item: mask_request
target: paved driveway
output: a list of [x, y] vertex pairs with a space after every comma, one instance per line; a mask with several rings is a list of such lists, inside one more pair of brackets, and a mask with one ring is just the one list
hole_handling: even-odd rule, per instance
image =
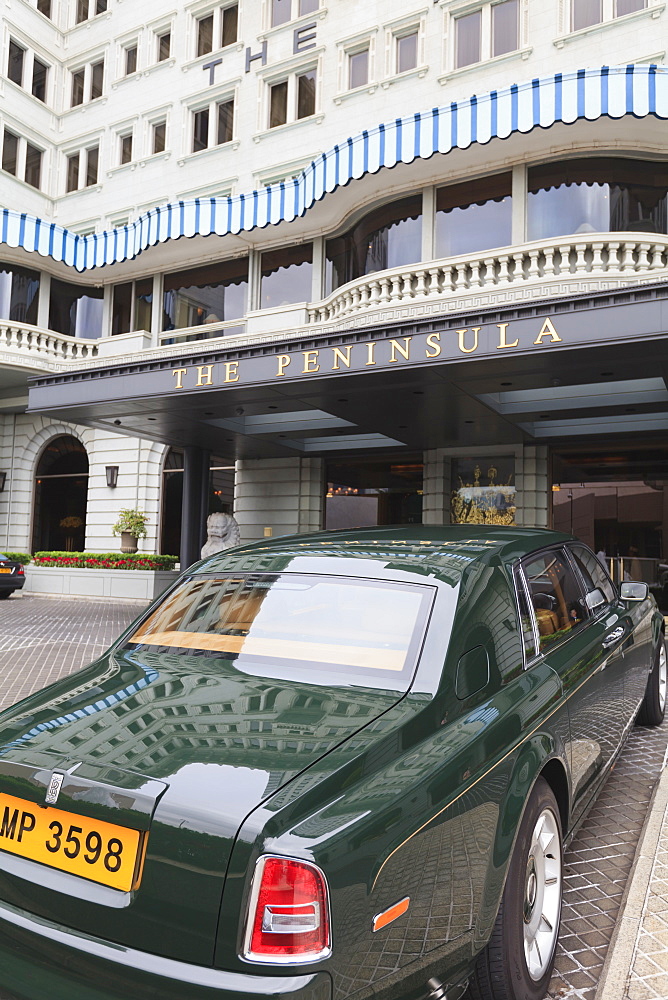
[[[555, 1000], [593, 1000], [618, 913], [651, 794], [663, 766], [668, 740], [668, 721], [658, 729], [636, 727], [596, 803], [565, 856], [565, 891], [560, 946], [549, 996]], [[143, 606], [135, 602], [66, 600], [19, 595], [0, 603], [0, 707], [7, 705], [87, 664], [108, 646], [140, 612]], [[1, 993], [0, 1000], [12, 1000]]]
[[33, 692], [89, 663], [109, 645], [141, 611], [145, 605], [131, 602], [47, 598], [16, 594], [0, 603], [0, 708], [10, 705]]

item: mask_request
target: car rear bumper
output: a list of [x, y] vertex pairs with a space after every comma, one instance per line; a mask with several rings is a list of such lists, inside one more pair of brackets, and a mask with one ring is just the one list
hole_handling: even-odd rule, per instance
[[150, 954], [67, 929], [7, 904], [0, 904], [0, 996], [10, 996], [16, 1000], [90, 1000], [119, 1000], [128, 996], [135, 1000], [185, 1000], [243, 1000], [287, 997], [291, 1000], [331, 1000], [331, 977], [325, 972], [286, 976], [257, 975], [229, 972], [189, 964]]
[[6, 576], [2, 575], [0, 578], [0, 591], [4, 591], [8, 590], [11, 591], [23, 588], [25, 581], [25, 576]]

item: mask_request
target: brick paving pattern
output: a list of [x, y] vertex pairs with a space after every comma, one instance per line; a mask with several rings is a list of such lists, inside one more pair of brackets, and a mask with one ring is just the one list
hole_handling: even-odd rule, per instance
[[665, 810], [656, 857], [653, 866], [641, 923], [626, 990], [623, 1000], [664, 1000], [668, 995], [668, 810]]
[[137, 602], [64, 600], [53, 598], [34, 597], [21, 594], [0, 602], [0, 709], [8, 706], [94, 660], [139, 614], [144, 606]]
[[555, 971], [548, 994], [554, 1000], [593, 1000], [614, 927], [652, 792], [661, 771], [668, 742], [668, 720], [657, 729], [636, 726], [595, 804], [565, 855], [564, 900], [559, 948]]
[[[553, 1000], [594, 1000], [594, 995], [613, 930], [654, 785], [660, 773], [668, 742], [668, 720], [659, 730], [636, 727], [596, 803], [565, 855], [565, 886], [561, 933], [555, 972], [548, 995]], [[0, 603], [0, 709], [85, 665], [101, 653], [141, 611], [139, 603], [49, 599], [22, 595]], [[659, 903], [650, 906], [636, 954], [627, 1000], [668, 996], [660, 976], [667, 974], [662, 964], [668, 947], [668, 909], [658, 909]], [[668, 881], [668, 819], [664, 825], [657, 874]], [[652, 983], [665, 992], [639, 991], [639, 984]]]

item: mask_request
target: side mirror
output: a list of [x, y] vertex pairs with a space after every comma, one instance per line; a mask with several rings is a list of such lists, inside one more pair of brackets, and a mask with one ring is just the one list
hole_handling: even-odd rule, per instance
[[634, 582], [621, 582], [620, 591], [620, 596], [622, 600], [637, 601], [641, 601], [646, 600], [649, 594], [649, 588], [646, 583]]
[[597, 588], [586, 594], [585, 599], [586, 606], [588, 610], [592, 611], [599, 607], [605, 603], [605, 598], [600, 589]]

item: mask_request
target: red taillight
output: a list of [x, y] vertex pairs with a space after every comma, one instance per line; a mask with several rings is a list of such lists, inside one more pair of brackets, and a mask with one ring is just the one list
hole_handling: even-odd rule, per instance
[[244, 955], [247, 959], [265, 962], [314, 961], [326, 957], [330, 951], [329, 914], [326, 882], [323, 874], [316, 866], [306, 862], [286, 858], [266, 857], [259, 860], [255, 873], [251, 893]]
[[23, 566], [19, 566], [16, 570], [16, 575], [25, 575], [25, 572]]

